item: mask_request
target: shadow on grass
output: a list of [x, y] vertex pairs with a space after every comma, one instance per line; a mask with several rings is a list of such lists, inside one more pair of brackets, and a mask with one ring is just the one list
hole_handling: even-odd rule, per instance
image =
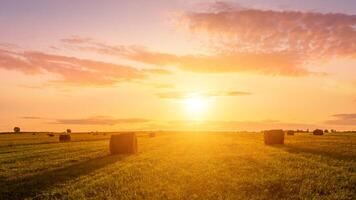
[[342, 160], [353, 160], [355, 159], [355, 155], [351, 153], [347, 154], [348, 153], [343, 153], [337, 152], [331, 149], [319, 149], [303, 147], [295, 145], [285, 144], [287, 145], [275, 145], [271, 147], [273, 147], [281, 149], [290, 153], [297, 154], [310, 154], [318, 156], [320, 156], [333, 159]]
[[5, 180], [4, 177], [0, 177], [0, 199], [13, 199], [11, 200], [30, 198], [35, 196], [41, 194], [41, 192], [55, 185], [67, 182], [68, 181], [87, 174], [123, 159], [127, 156], [114, 156], [109, 155], [97, 158], [85, 161], [80, 162], [66, 167], [43, 172], [35, 175], [17, 179], [13, 180]]
[[[299, 187], [295, 185], [295, 180], [287, 179], [283, 173], [280, 169], [280, 166], [273, 165], [273, 162], [266, 162], [255, 157], [249, 157], [238, 157], [239, 160], [231, 161], [234, 162], [246, 162], [245, 166], [245, 170], [249, 169], [243, 173], [250, 174], [247, 176], [256, 177], [254, 178], [245, 178], [241, 179], [241, 184], [237, 187], [234, 185], [223, 185], [223, 189], [222, 187], [221, 190], [227, 190], [236, 194], [240, 194], [243, 199], [255, 199], [257, 195], [261, 199], [296, 199], [295, 195], [299, 193]], [[226, 174], [232, 174], [241, 169], [237, 168], [229, 168], [227, 169], [232, 170]], [[231, 165], [230, 163], [227, 165]]]

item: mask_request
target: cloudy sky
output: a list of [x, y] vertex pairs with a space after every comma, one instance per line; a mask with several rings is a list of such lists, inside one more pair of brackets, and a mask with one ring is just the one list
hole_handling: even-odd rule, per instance
[[0, 131], [8, 131], [18, 125], [24, 130], [40, 130], [62, 131], [70, 127], [75, 131], [152, 130], [194, 129], [219, 130], [255, 130], [275, 128], [294, 129], [332, 128], [342, 130], [356, 129], [356, 0], [252, 0], [218, 1], [189, 0], [126, 1], [66, 0], [56, 1], [34, 0], [0, 0], [0, 7]]

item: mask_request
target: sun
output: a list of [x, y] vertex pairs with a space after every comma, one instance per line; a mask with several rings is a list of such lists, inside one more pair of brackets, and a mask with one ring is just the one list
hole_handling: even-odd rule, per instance
[[208, 100], [204, 98], [196, 96], [197, 97], [189, 97], [185, 99], [184, 99], [183, 103], [187, 112], [190, 114], [192, 114], [197, 115], [202, 113], [207, 110], [208, 104]]

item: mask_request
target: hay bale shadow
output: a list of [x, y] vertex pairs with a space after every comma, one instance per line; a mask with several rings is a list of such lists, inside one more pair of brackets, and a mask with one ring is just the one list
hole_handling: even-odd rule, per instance
[[343, 154], [333, 151], [330, 150], [326, 151], [322, 149], [315, 149], [307, 148], [295, 145], [288, 144], [286, 145], [274, 145], [273, 147], [282, 149], [283, 150], [289, 153], [297, 154], [301, 154], [301, 155], [305, 154], [309, 154], [313, 155], [320, 156], [333, 159], [340, 160], [355, 160], [354, 155], [349, 155]]
[[9, 180], [1, 179], [2, 186], [0, 189], [0, 199], [10, 199], [14, 200], [21, 199], [32, 198], [41, 194], [41, 192], [55, 185], [64, 183], [70, 180], [90, 173], [104, 167], [115, 163], [121, 160], [127, 156], [112, 156], [108, 155], [106, 156], [84, 161], [62, 168], [46, 171], [35, 175], [17, 179]]

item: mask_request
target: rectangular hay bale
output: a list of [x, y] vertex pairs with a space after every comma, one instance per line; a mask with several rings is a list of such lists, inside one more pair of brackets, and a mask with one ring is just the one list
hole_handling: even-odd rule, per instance
[[284, 144], [284, 131], [282, 130], [267, 130], [269, 131], [264, 131], [264, 143], [267, 145], [280, 144]]
[[287, 133], [287, 135], [292, 135], [293, 136], [295, 132], [293, 130], [289, 130], [285, 133]]
[[61, 134], [59, 137], [59, 141], [62, 142], [67, 142], [71, 141], [71, 136], [68, 134]]
[[110, 149], [110, 153], [113, 154], [133, 154], [137, 153], [137, 138], [135, 133], [123, 133], [121, 134], [111, 135], [109, 147]]

